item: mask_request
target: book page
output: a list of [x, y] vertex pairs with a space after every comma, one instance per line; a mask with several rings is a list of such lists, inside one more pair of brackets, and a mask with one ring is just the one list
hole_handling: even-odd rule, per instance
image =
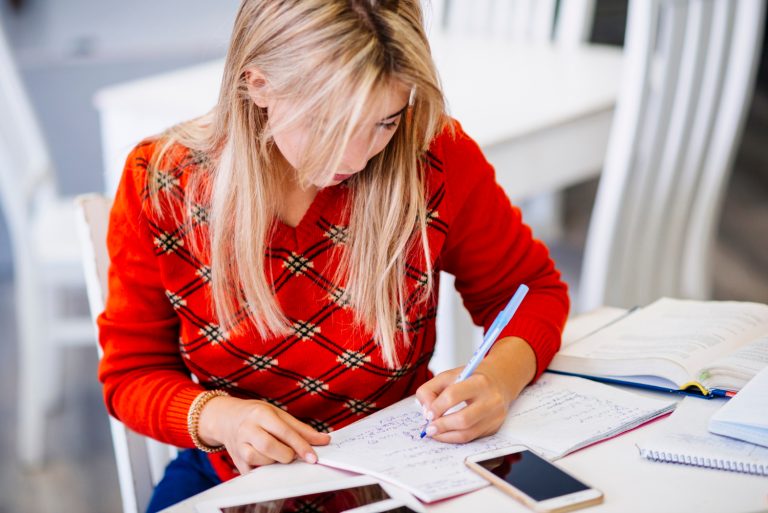
[[425, 419], [413, 398], [408, 398], [331, 434], [332, 439], [330, 445], [315, 447], [321, 464], [371, 475], [405, 488], [426, 503], [478, 489], [489, 484], [464, 465], [466, 456], [519, 444], [527, 445], [547, 458], [559, 457], [586, 445], [622, 432], [674, 408], [674, 402], [650, 399], [604, 385], [579, 378], [546, 374], [533, 385], [525, 389], [513, 405], [506, 421], [498, 433], [466, 444], [450, 444], [419, 437]]
[[568, 346], [618, 320], [627, 313], [626, 309], [611, 307], [602, 307], [573, 317], [568, 319], [564, 328], [562, 339], [562, 347]]
[[[564, 348], [559, 354], [593, 360], [628, 360], [659, 359], [671, 361], [680, 366], [692, 380], [704, 366], [719, 357], [731, 352], [768, 331], [768, 305], [740, 302], [715, 302], [676, 300], [663, 298], [596, 333]], [[643, 366], [643, 362], [638, 362], [635, 374], [654, 374], [655, 369]]]
[[768, 366], [768, 336], [760, 338], [728, 355], [720, 358], [701, 370], [699, 378], [704, 383], [712, 383], [715, 387], [719, 382], [726, 381], [721, 376], [737, 380], [741, 386], [736, 387], [739, 389], [762, 370]]

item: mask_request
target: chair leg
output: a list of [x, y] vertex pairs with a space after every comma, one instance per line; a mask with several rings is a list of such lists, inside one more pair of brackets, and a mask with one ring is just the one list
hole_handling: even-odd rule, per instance
[[[45, 336], [42, 340], [44, 346], [38, 363], [41, 374], [41, 389], [43, 409], [43, 415], [48, 416], [54, 409], [63, 402], [63, 367], [61, 362], [62, 348], [52, 336]], [[56, 330], [59, 325], [59, 320], [63, 319], [61, 290], [48, 289], [44, 291], [43, 304], [46, 309], [45, 313], [46, 325], [49, 329]], [[46, 335], [53, 335], [49, 331]]]
[[430, 368], [436, 373], [452, 368], [458, 359], [456, 343], [457, 338], [455, 320], [460, 305], [456, 299], [456, 292], [454, 288], [454, 276], [441, 271], [440, 276], [438, 307], [436, 322], [437, 336], [435, 352], [430, 363]]
[[467, 362], [482, 339], [482, 330], [474, 325], [470, 316], [462, 304], [461, 299], [454, 286], [455, 279], [452, 275], [442, 272], [440, 279], [440, 284], [437, 319], [437, 344], [435, 353], [429, 367], [436, 373], [463, 365]]
[[30, 270], [17, 261], [16, 284], [16, 296], [18, 340], [19, 373], [18, 386], [18, 415], [17, 448], [19, 458], [23, 465], [29, 468], [40, 467], [43, 463], [45, 451], [45, 426], [46, 420], [42, 377], [43, 371], [39, 366], [45, 355], [45, 323], [41, 322], [39, 316], [41, 303], [38, 284]]

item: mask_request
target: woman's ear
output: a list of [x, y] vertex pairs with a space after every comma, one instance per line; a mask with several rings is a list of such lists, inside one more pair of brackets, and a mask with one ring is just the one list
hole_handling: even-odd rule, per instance
[[258, 68], [248, 68], [245, 72], [245, 77], [248, 94], [257, 106], [268, 109], [270, 101], [269, 86], [265, 76]]

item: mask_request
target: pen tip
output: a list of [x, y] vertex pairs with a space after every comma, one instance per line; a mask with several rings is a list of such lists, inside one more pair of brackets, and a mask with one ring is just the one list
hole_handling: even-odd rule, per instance
[[420, 434], [420, 438], [422, 438], [423, 439], [426, 435], [426, 431], [422, 431]]

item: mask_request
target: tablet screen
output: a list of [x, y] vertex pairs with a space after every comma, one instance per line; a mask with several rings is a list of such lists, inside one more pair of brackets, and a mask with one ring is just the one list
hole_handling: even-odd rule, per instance
[[320, 511], [327, 513], [341, 513], [348, 510], [378, 502], [389, 498], [387, 492], [378, 484], [367, 485], [310, 494], [222, 508], [221, 513], [302, 513]]

